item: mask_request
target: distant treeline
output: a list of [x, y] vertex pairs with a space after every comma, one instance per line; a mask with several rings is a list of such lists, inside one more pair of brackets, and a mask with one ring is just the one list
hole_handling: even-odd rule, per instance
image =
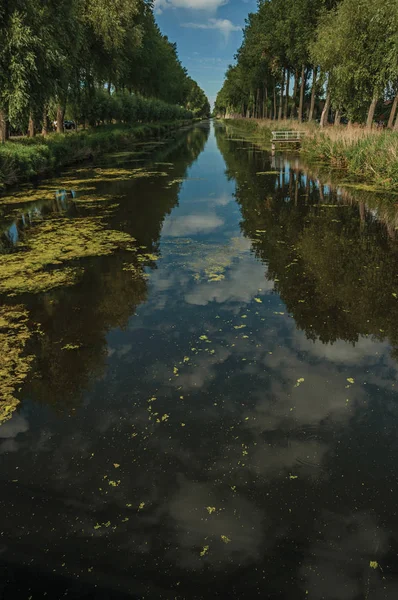
[[[115, 119], [136, 119], [159, 120], [158, 111], [165, 112], [164, 104], [155, 102], [140, 102], [140, 98], [153, 98], [190, 112], [194, 116], [208, 116], [210, 109], [207, 98], [196, 82], [192, 80], [178, 58], [176, 45], [161, 33], [154, 19], [152, 3], [143, 0], [24, 0], [9, 0], [0, 3], [0, 141], [4, 142], [12, 129], [32, 135], [39, 129], [45, 134], [53, 121], [57, 121], [58, 132], [62, 132], [65, 117], [81, 124], [94, 124]], [[170, 108], [167, 119], [177, 112], [182, 116], [183, 112]], [[153, 115], [145, 112], [149, 107], [153, 110]]]
[[323, 127], [332, 114], [337, 125], [343, 118], [371, 126], [376, 116], [383, 118], [388, 126], [398, 128], [398, 122], [395, 118], [398, 102], [398, 0], [259, 0], [258, 12], [249, 14], [244, 31], [243, 42], [236, 55], [236, 64], [228, 68], [224, 84], [217, 97], [215, 110], [219, 115], [232, 114], [251, 117], [280, 119], [294, 117], [300, 121], [320, 117], [320, 123]]

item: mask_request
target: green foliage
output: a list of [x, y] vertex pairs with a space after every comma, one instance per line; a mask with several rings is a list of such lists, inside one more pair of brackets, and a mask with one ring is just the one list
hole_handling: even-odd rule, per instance
[[12, 126], [26, 132], [28, 121], [37, 128], [45, 126], [48, 117], [62, 121], [65, 110], [70, 117], [82, 124], [93, 124], [117, 119], [125, 122], [169, 120], [188, 116], [182, 109], [190, 110], [197, 116], [207, 116], [209, 112], [208, 102], [202, 90], [189, 76], [179, 60], [176, 45], [160, 32], [154, 18], [152, 4], [142, 0], [63, 0], [43, 2], [36, 0], [9, 0], [0, 7], [0, 126], [4, 118]]
[[[398, 5], [396, 0], [271, 0], [259, 2], [258, 11], [248, 16], [243, 42], [236, 55], [237, 63], [227, 69], [224, 84], [217, 97], [215, 105], [215, 113], [223, 116], [230, 114], [255, 117], [271, 116], [275, 119], [289, 114], [295, 116], [298, 103], [298, 87], [301, 87], [300, 104], [303, 114], [313, 118], [312, 106], [318, 109], [318, 117], [322, 108], [321, 102], [327, 87], [333, 110], [338, 110], [352, 120], [371, 124], [375, 102], [379, 99], [394, 97], [398, 92]], [[287, 94], [286, 81], [291, 86]], [[294, 95], [291, 85], [294, 79]]]
[[[360, 128], [328, 128], [323, 131], [313, 124], [299, 125], [308, 133], [303, 139], [301, 149], [302, 154], [310, 161], [329, 165], [336, 169], [345, 171], [356, 179], [368, 182], [382, 189], [393, 190], [398, 189], [398, 137], [395, 132], [383, 131], [367, 132]], [[254, 142], [265, 147], [270, 145], [271, 139], [271, 126], [276, 129], [280, 127], [285, 128], [283, 124], [274, 124], [270, 122], [249, 121], [241, 119], [232, 121], [232, 132], [235, 136], [238, 132], [246, 139]], [[227, 131], [230, 129], [227, 121]]]
[[334, 10], [323, 14], [318, 27], [316, 38], [311, 47], [312, 58], [329, 76], [330, 89], [334, 105], [338, 108], [343, 107], [347, 115], [353, 120], [364, 121], [370, 103], [374, 97], [381, 98], [389, 86], [395, 87], [398, 80], [398, 46], [397, 42], [398, 12], [397, 4], [391, 0], [343, 0]]
[[[124, 145], [146, 137], [151, 134], [163, 133], [184, 121], [176, 121], [175, 115], [169, 124], [165, 122], [139, 125], [133, 127], [126, 125], [111, 125], [99, 127], [74, 134], [53, 134], [44, 138], [24, 138], [23, 140], [8, 142], [0, 146], [0, 189], [13, 184], [28, 180], [35, 176], [50, 172], [56, 168], [63, 166], [120, 148]], [[170, 107], [173, 112], [177, 107]], [[181, 108], [181, 113], [186, 114]], [[154, 101], [155, 105], [159, 101]]]

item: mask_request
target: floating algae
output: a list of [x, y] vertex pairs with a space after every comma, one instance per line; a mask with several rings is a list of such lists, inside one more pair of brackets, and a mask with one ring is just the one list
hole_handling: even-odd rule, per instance
[[24, 355], [25, 346], [31, 336], [31, 333], [26, 325], [29, 315], [27, 311], [21, 304], [16, 306], [0, 306], [0, 354], [1, 358], [0, 373], [0, 425], [10, 418], [18, 405], [20, 401], [15, 397], [15, 393], [25, 379], [31, 367], [33, 356]]
[[258, 176], [265, 175], [279, 175], [279, 171], [265, 171], [263, 172], [256, 172], [257, 177]]
[[98, 203], [109, 202], [114, 201], [116, 197], [110, 194], [100, 194], [96, 195], [95, 193], [86, 194], [88, 193], [82, 193], [73, 200], [77, 204], [85, 204], [89, 205]]
[[[189, 257], [191, 259], [184, 264], [184, 268], [191, 270], [193, 278], [199, 282], [204, 280], [210, 283], [224, 281], [227, 269], [231, 266], [233, 261], [241, 255], [248, 251], [239, 238], [232, 238], [229, 244], [219, 246], [212, 244], [200, 243], [196, 243], [194, 249], [190, 248]], [[184, 252], [179, 252], [180, 256], [185, 256]]]
[[[66, 262], [86, 257], [99, 256], [112, 254], [117, 248], [122, 247], [134, 241], [130, 235], [119, 231], [106, 229], [100, 219], [96, 217], [84, 217], [71, 220], [60, 218], [52, 219], [41, 224], [28, 236], [24, 245], [17, 245], [18, 252], [0, 256], [0, 293], [6, 293], [12, 295], [28, 292], [37, 293], [49, 290], [57, 287], [75, 284], [82, 272], [82, 268], [65, 266]], [[59, 265], [61, 268], [52, 268]]]

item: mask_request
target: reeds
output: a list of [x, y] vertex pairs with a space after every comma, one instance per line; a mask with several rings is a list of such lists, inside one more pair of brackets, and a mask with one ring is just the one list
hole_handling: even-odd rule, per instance
[[355, 125], [343, 126], [328, 126], [321, 130], [318, 124], [314, 122], [301, 124], [293, 120], [274, 121], [270, 120], [246, 120], [242, 119], [232, 123], [239, 128], [245, 128], [260, 141], [271, 142], [271, 132], [275, 130], [298, 130], [305, 131], [306, 135], [302, 142], [301, 153], [307, 157], [309, 161], [320, 162], [345, 171], [357, 179], [368, 182], [385, 189], [398, 189], [398, 132], [380, 129], [369, 130], [363, 127]]

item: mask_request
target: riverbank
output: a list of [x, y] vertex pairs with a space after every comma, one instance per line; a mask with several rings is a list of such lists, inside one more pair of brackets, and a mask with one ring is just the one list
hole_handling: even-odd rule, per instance
[[351, 126], [332, 126], [321, 130], [316, 123], [304, 123], [300, 124], [295, 121], [245, 120], [227, 120], [239, 131], [246, 132], [252, 140], [263, 145], [271, 142], [272, 131], [281, 129], [300, 130], [307, 132], [300, 151], [309, 161], [320, 163], [345, 172], [354, 178], [387, 190], [398, 190], [398, 135], [395, 131], [383, 130], [367, 130], [361, 127]]
[[179, 128], [192, 122], [192, 120], [180, 120], [176, 121], [141, 124], [134, 126], [129, 126], [121, 124], [102, 126], [75, 133], [61, 134], [51, 134], [45, 137], [24, 138], [10, 141], [0, 146], [0, 192], [10, 186], [25, 182], [40, 176], [52, 174], [58, 169], [80, 162], [123, 147], [137, 141], [167, 134]]

